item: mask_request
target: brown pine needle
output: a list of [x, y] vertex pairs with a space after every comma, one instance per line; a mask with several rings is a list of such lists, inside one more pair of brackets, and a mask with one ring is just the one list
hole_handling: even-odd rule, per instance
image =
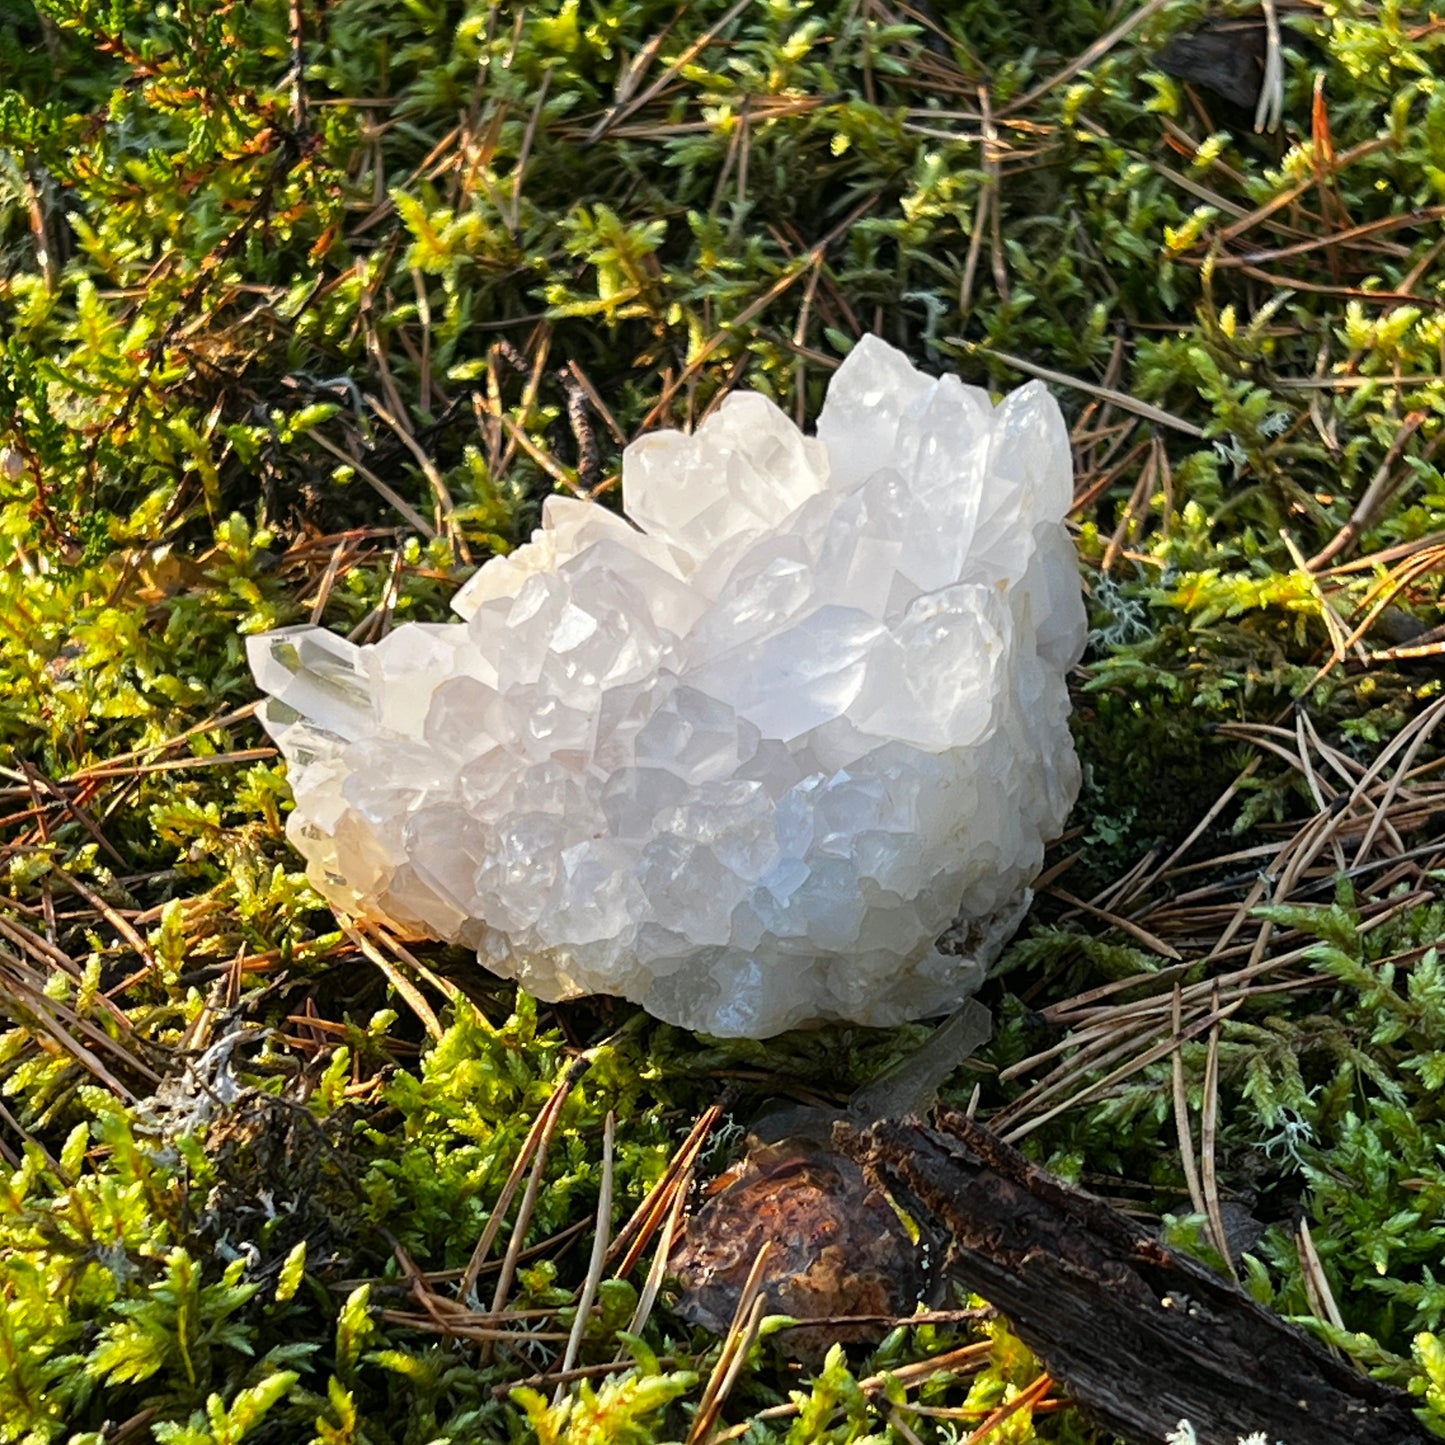
[[590, 1060], [584, 1055], [573, 1060], [559, 1077], [547, 1102], [539, 1112], [526, 1137], [460, 1282], [458, 1298], [467, 1302], [474, 1297], [478, 1278], [501, 1227], [507, 1211], [525, 1172], [556, 1126], [562, 1104], [590, 1065]]
[[692, 1177], [692, 1169], [689, 1165], [677, 1179], [662, 1227], [659, 1242], [627, 1331], [634, 1335], [639, 1335], [649, 1319], [662, 1285], [672, 1253], [673, 1242], [685, 1208]]
[[380, 970], [416, 1015], [432, 1039], [440, 1040], [444, 1031], [436, 1014], [422, 993], [400, 969], [380, 951], [359, 925], [355, 926], [343, 916], [337, 915], [337, 924], [363, 955]]
[[687, 1445], [699, 1445], [711, 1437], [714, 1425], [746, 1359], [760, 1325], [766, 1301], [763, 1291], [763, 1278], [772, 1243], [765, 1241], [759, 1249], [740, 1294], [733, 1319], [705, 1388], [687, 1438]]
[[608, 1251], [606, 1261], [609, 1266], [626, 1247], [626, 1254], [616, 1272], [618, 1278], [626, 1278], [632, 1271], [670, 1205], [683, 1175], [691, 1170], [713, 1130], [732, 1102], [732, 1091], [728, 1089], [720, 1099], [706, 1110], [674, 1153], [663, 1175], [652, 1188], [619, 1234]]
[[[965, 1378], [976, 1374], [987, 1365], [994, 1347], [991, 1341], [985, 1340], [948, 1351], [934, 1358], [868, 1377], [858, 1383], [859, 1390], [869, 1398], [896, 1386], [907, 1392], [947, 1374]], [[800, 1411], [797, 1400], [760, 1410], [752, 1419], [767, 1422], [789, 1418]], [[751, 1420], [713, 1435], [710, 1445], [721, 1445], [746, 1435], [754, 1428]]]
[[982, 1445], [993, 1432], [1015, 1414], [1024, 1409], [1030, 1409], [1047, 1395], [1053, 1384], [1051, 1377], [1044, 1373], [1011, 1400], [993, 1412], [966, 1440], [962, 1445]]

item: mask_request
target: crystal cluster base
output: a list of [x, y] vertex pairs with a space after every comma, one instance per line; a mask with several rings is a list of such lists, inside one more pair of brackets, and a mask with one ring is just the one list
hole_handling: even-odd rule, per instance
[[[378, 644], [358, 647], [318, 627], [289, 628], [247, 640], [266, 727], [285, 754], [297, 803], [287, 828], [317, 885], [338, 910], [473, 947], [485, 965], [548, 1000], [589, 993], [622, 994], [665, 1020], [714, 1034], [759, 1037], [829, 1019], [883, 1025], [945, 1012], [968, 996], [1021, 917], [1048, 838], [1060, 832], [1079, 785], [1064, 676], [1083, 648], [1084, 616], [1075, 559], [1062, 521], [1072, 499], [1068, 439], [1058, 408], [1041, 384], [1028, 385], [994, 406], [984, 391], [918, 373], [899, 352], [870, 336], [838, 368], [813, 439], [760, 394], [734, 394], [692, 436], [662, 431], [631, 444], [623, 460], [625, 519], [594, 503], [551, 497], [533, 541], [483, 566], [453, 601], [461, 623], [402, 626]], [[961, 916], [972, 947], [967, 956], [939, 954], [934, 940]]]

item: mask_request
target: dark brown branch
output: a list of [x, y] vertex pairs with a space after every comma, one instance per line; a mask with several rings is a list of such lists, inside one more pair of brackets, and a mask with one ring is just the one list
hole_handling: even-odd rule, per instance
[[865, 1130], [839, 1123], [834, 1146], [888, 1181], [904, 1202], [936, 1217], [952, 1237], [956, 1274], [1010, 1318], [1016, 1331], [1084, 1411], [1104, 1427], [1132, 1441], [1156, 1444], [1186, 1418], [1207, 1445], [1228, 1445], [1255, 1432], [1290, 1445], [1423, 1445], [1432, 1438], [1417, 1421], [1409, 1397], [1376, 1382], [1197, 1261], [1173, 1251], [1137, 1222], [1042, 1170], [955, 1110], [938, 1111], [939, 1132], [917, 1123], [878, 1122]]

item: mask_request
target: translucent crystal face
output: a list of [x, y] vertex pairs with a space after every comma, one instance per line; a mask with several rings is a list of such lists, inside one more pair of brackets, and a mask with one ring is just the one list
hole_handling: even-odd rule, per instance
[[[632, 443], [623, 459], [625, 519], [591, 503], [551, 497], [532, 542], [486, 564], [456, 595], [459, 624], [402, 626], [376, 646], [357, 647], [319, 628], [290, 628], [247, 640], [267, 727], [287, 758], [297, 803], [288, 828], [316, 884], [339, 910], [382, 919], [405, 934], [465, 941], [488, 967], [550, 1000], [592, 991], [627, 996], [667, 1021], [717, 1034], [761, 1037], [825, 1019], [883, 1025], [944, 1012], [969, 995], [1021, 916], [1047, 840], [1061, 830], [1079, 784], [1064, 676], [1082, 651], [1085, 623], [1074, 555], [1062, 522], [1072, 494], [1067, 433], [1055, 402], [1035, 383], [993, 405], [984, 391], [918, 373], [900, 352], [868, 336], [835, 373], [815, 438], [806, 438], [763, 396], [734, 394], [692, 436], [659, 432]], [[968, 957], [938, 954], [934, 940], [960, 916], [977, 945]]]

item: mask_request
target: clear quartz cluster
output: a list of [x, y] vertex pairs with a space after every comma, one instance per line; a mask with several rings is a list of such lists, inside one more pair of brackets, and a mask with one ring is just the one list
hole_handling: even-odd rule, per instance
[[[835, 373], [814, 440], [760, 394], [734, 394], [693, 434], [651, 433], [627, 448], [622, 472], [627, 520], [594, 503], [551, 497], [532, 542], [483, 566], [453, 601], [462, 623], [403, 625], [377, 644], [359, 647], [317, 627], [289, 628], [248, 639], [266, 726], [288, 760], [296, 804], [288, 829], [317, 886], [340, 911], [383, 920], [402, 934], [465, 942], [489, 968], [548, 1000], [589, 993], [623, 994], [664, 1020], [719, 1035], [763, 1037], [825, 1019], [884, 1025], [945, 1012], [970, 994], [1022, 915], [1048, 839], [1061, 831], [1080, 776], [1067, 725], [1066, 673], [1081, 653], [1085, 623], [1075, 558], [1062, 521], [1072, 499], [1068, 437], [1056, 403], [1037, 382], [993, 405], [985, 391], [918, 373], [896, 349], [868, 336]], [[934, 943], [956, 919], [964, 951], [943, 955]]]

